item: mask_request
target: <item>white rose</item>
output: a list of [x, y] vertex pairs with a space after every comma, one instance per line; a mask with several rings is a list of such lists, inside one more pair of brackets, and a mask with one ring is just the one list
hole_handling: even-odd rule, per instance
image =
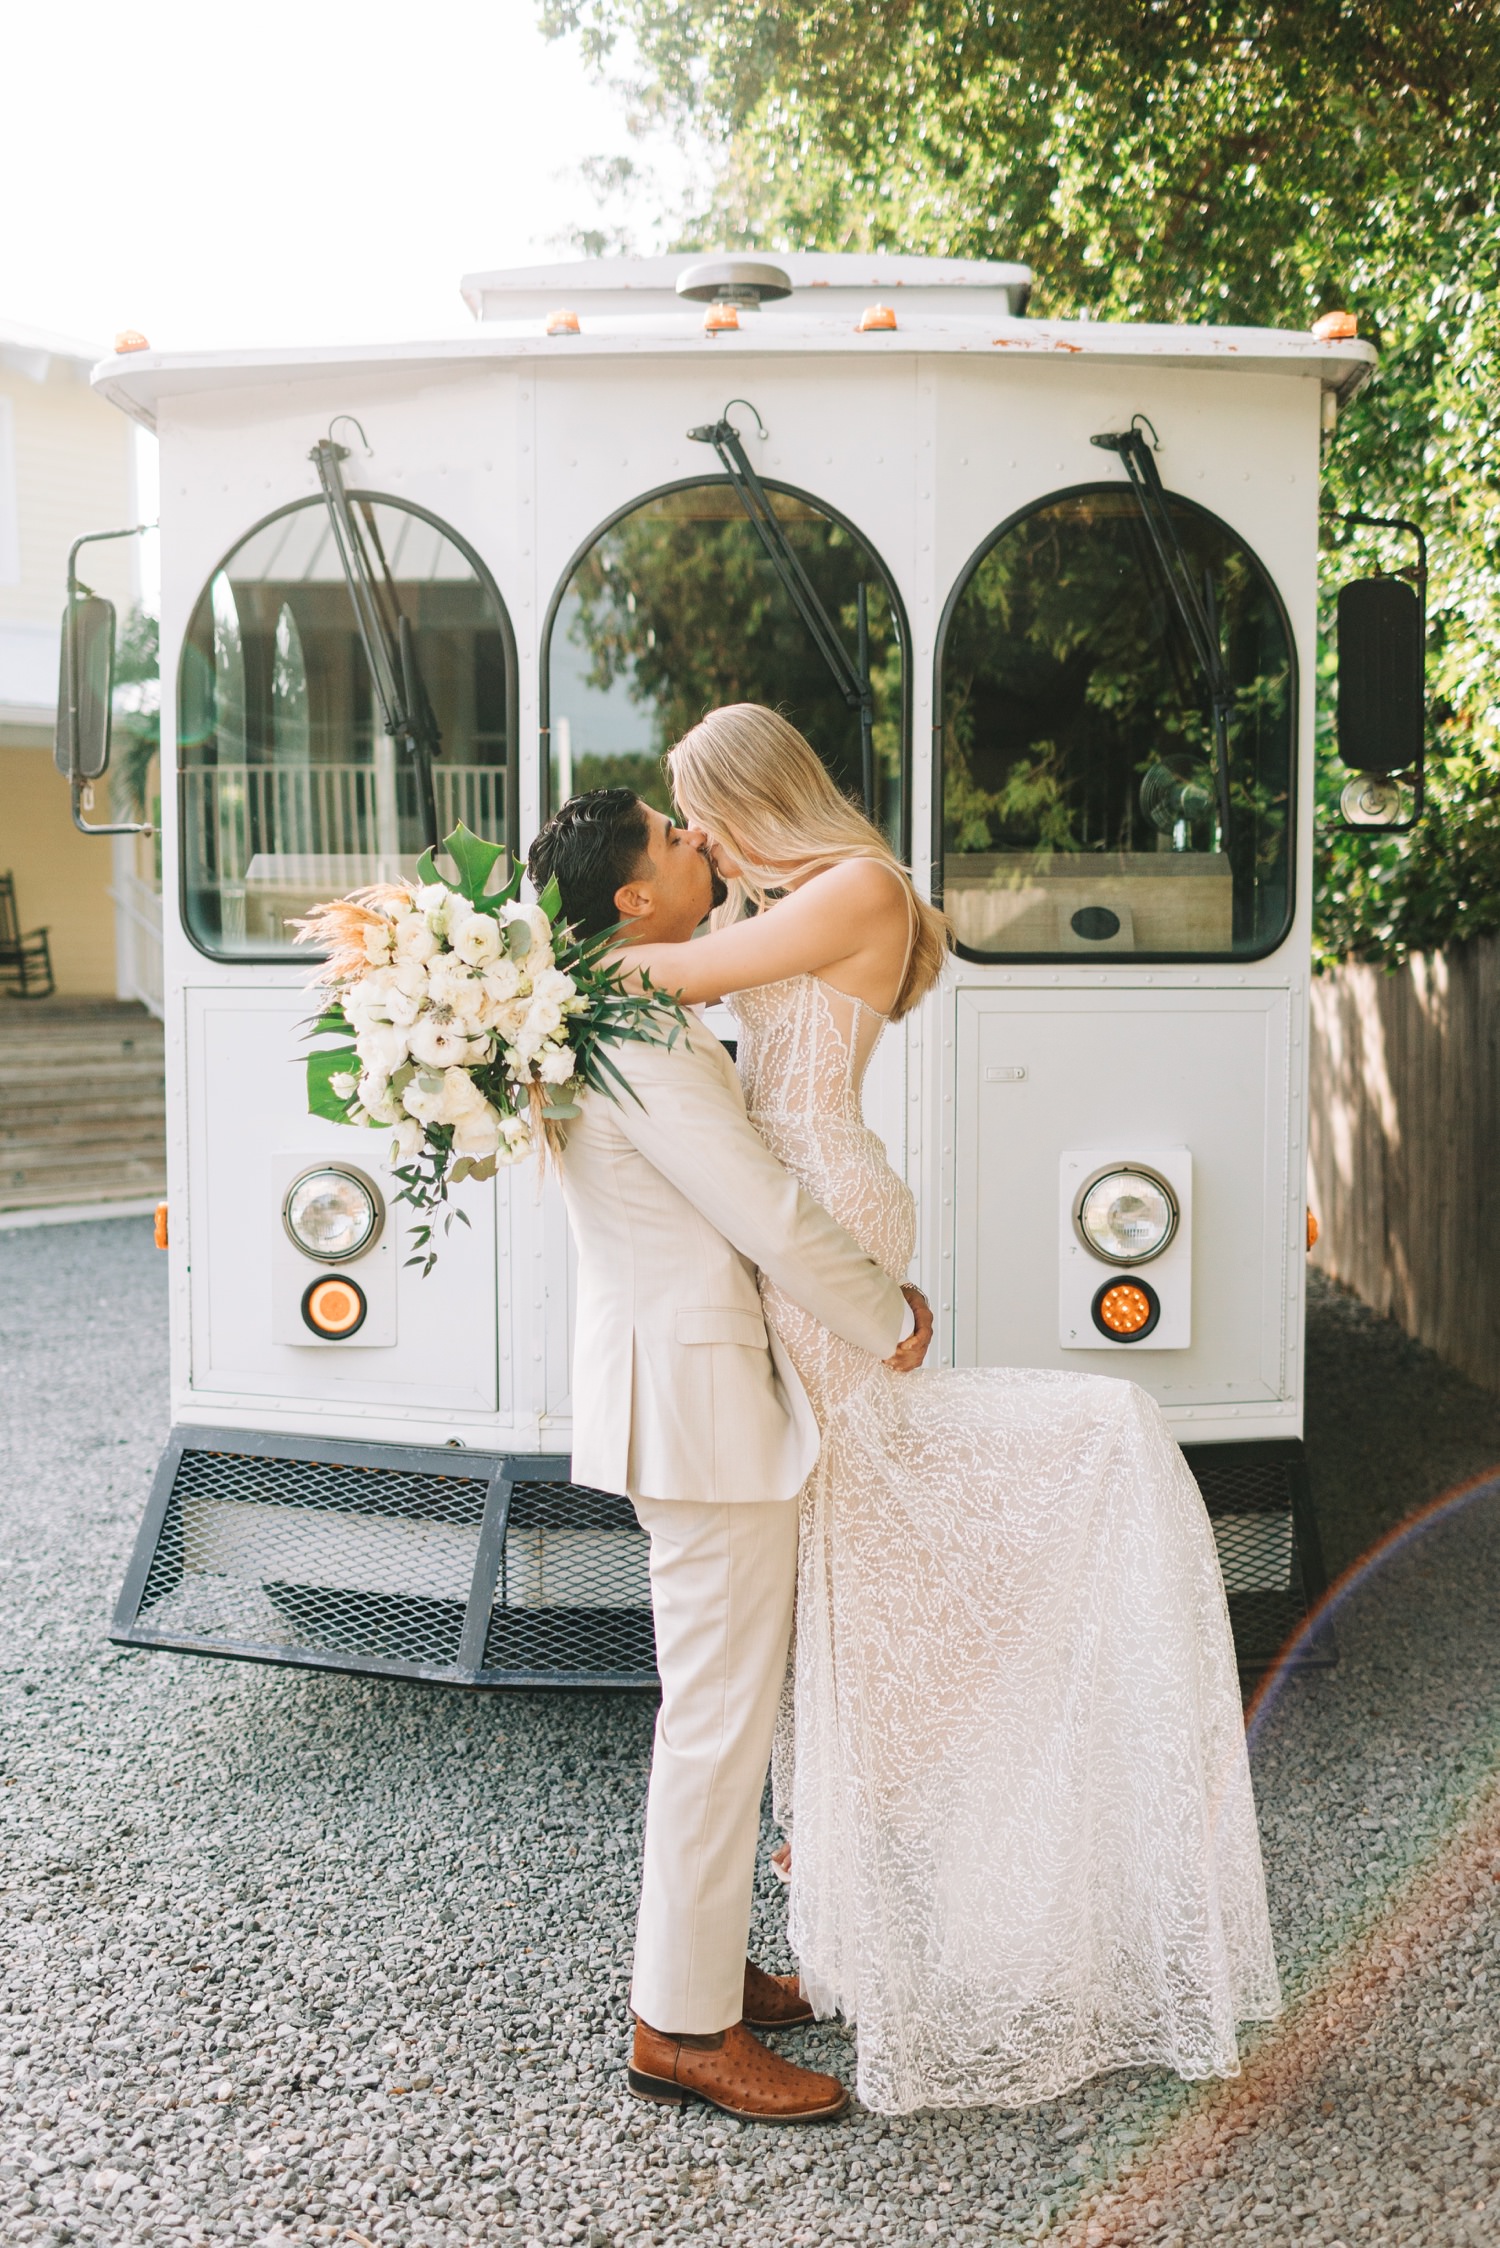
[[501, 1003], [515, 997], [523, 980], [520, 966], [507, 955], [503, 954], [485, 968], [483, 974], [483, 982], [486, 992], [495, 1003]]
[[413, 1059], [430, 1068], [446, 1068], [473, 1060], [470, 1042], [463, 1030], [454, 1024], [442, 1022], [426, 1014], [409, 1032], [409, 1050]]
[[376, 1023], [363, 1030], [355, 1040], [355, 1049], [365, 1069], [389, 1077], [408, 1056], [408, 1032], [400, 1026]]
[[486, 1102], [481, 1108], [458, 1119], [455, 1125], [453, 1147], [454, 1153], [481, 1158], [497, 1153], [500, 1146], [500, 1121], [497, 1112]]
[[425, 1132], [422, 1124], [413, 1117], [401, 1116], [396, 1123], [395, 1134], [391, 1142], [389, 1159], [392, 1165], [403, 1162], [410, 1162], [420, 1154], [425, 1143]]
[[389, 925], [383, 923], [366, 925], [363, 936], [364, 955], [372, 965], [383, 965], [390, 957], [393, 932]]
[[438, 1009], [447, 1011], [458, 1025], [473, 1036], [485, 1028], [487, 1003], [484, 985], [455, 955], [448, 955], [433, 964], [429, 979], [429, 998]]
[[452, 895], [445, 884], [438, 882], [418, 887], [413, 894], [413, 908], [425, 916], [439, 915]]
[[540, 953], [550, 960], [552, 949], [552, 924], [538, 906], [516, 902], [502, 908], [501, 918], [507, 924], [520, 922], [525, 924], [530, 934], [529, 952], [534, 959]]
[[399, 1107], [390, 1092], [387, 1077], [378, 1071], [367, 1070], [361, 1076], [358, 1083], [360, 1101], [368, 1116], [378, 1123], [395, 1123], [399, 1114]]
[[450, 942], [459, 957], [469, 965], [484, 968], [498, 961], [502, 943], [500, 930], [494, 918], [486, 913], [471, 912], [468, 918], [456, 932], [450, 928]]
[[527, 1036], [534, 1039], [536, 1044], [555, 1036], [562, 1026], [563, 1017], [560, 1004], [554, 1000], [534, 998], [528, 1008], [524, 1029]]
[[440, 948], [439, 937], [433, 930], [425, 916], [413, 914], [396, 925], [394, 940], [397, 961], [426, 962], [434, 957]]
[[546, 1001], [561, 1007], [576, 997], [576, 986], [570, 975], [552, 965], [543, 968], [532, 977], [532, 998]]
[[574, 1075], [575, 1058], [572, 1050], [566, 1043], [558, 1045], [546, 1045], [536, 1059], [536, 1075], [545, 1085], [560, 1085], [565, 1083]]
[[359, 1082], [359, 1074], [351, 1072], [336, 1072], [330, 1074], [328, 1081], [330, 1090], [339, 1098], [347, 1101], [353, 1097]]

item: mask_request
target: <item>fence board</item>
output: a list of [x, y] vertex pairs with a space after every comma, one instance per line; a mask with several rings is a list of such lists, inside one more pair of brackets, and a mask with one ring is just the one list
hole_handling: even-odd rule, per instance
[[1310, 1193], [1322, 1232], [1314, 1261], [1474, 1380], [1500, 1392], [1500, 938], [1484, 938], [1444, 953], [1414, 956], [1398, 971], [1351, 964], [1315, 979], [1312, 991]]

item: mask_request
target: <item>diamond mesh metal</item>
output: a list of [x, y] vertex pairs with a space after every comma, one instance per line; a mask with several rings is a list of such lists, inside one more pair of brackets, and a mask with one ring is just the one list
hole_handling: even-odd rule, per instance
[[513, 1485], [503, 1554], [484, 1650], [484, 1671], [502, 1676], [547, 1669], [579, 1682], [655, 1683], [655, 1657], [648, 1566], [648, 1542], [627, 1499], [561, 1480], [519, 1479]]
[[257, 1647], [295, 1661], [298, 1651], [426, 1668], [456, 1665], [489, 1481], [327, 1461], [186, 1448], [182, 1452], [140, 1602], [139, 1625], [158, 1636]]
[[[1241, 1669], [1254, 1671], [1267, 1667], [1304, 1623], [1311, 1607], [1325, 1589], [1300, 1445], [1269, 1443], [1261, 1445], [1185, 1447], [1185, 1452], [1203, 1496], [1215, 1537]], [[1326, 1663], [1334, 1659], [1331, 1636], [1325, 1631], [1301, 1654], [1303, 1662]]]
[[[656, 1683], [647, 1541], [627, 1500], [569, 1481], [564, 1457], [493, 1459], [332, 1444], [314, 1459], [308, 1441], [247, 1437], [197, 1442], [181, 1431], [168, 1448], [115, 1620], [115, 1638], [275, 1661], [435, 1678], [472, 1685], [653, 1687]], [[1187, 1447], [1214, 1529], [1241, 1667], [1252, 1672], [1272, 1662], [1325, 1588], [1298, 1444]], [[1333, 1660], [1326, 1634], [1304, 1659]]]

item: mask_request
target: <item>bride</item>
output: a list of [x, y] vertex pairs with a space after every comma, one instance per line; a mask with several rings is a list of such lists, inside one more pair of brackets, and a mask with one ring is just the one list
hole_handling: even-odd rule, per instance
[[[859, 2096], [874, 2110], [1044, 2101], [1110, 2068], [1162, 2065], [1192, 2079], [1237, 2073], [1236, 2022], [1270, 2018], [1280, 2005], [1232, 1642], [1212, 1533], [1195, 1483], [1154, 1402], [1130, 1380], [1042, 1369], [968, 1369], [897, 1375], [831, 1335], [765, 1282], [765, 1310], [794, 1361], [821, 1425], [822, 1453], [802, 1496], [791, 1723], [778, 1747], [777, 1813], [792, 1839], [789, 1930], [805, 1993], [820, 2014], [841, 2013], [857, 2026]], [[727, 999], [739, 1025], [739, 1064], [751, 1120], [783, 1164], [898, 1279], [914, 1252], [914, 1201], [860, 1115], [860, 1083], [876, 1043], [936, 985], [945, 959], [946, 919], [919, 897], [877, 829], [840, 795], [802, 735], [771, 710], [745, 703], [713, 711], [669, 753], [672, 786], [684, 817], [705, 830], [729, 895], [709, 934], [688, 944], [633, 946], [631, 960], [691, 1003]]]

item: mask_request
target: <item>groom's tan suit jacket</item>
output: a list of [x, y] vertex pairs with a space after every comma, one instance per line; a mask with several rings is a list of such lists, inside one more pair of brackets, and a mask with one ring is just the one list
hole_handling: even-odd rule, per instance
[[641, 1498], [725, 1503], [793, 1499], [817, 1459], [819, 1434], [800, 1381], [764, 1317], [757, 1288], [757, 1269], [842, 1339], [883, 1359], [894, 1350], [906, 1316], [900, 1288], [770, 1154], [747, 1118], [737, 1073], [722, 1045], [696, 1016], [671, 1048], [641, 1044], [611, 1051], [639, 1100], [586, 1093], [566, 1135], [560, 1173], [579, 1258], [573, 1377], [573, 1475], [580, 1483]]

